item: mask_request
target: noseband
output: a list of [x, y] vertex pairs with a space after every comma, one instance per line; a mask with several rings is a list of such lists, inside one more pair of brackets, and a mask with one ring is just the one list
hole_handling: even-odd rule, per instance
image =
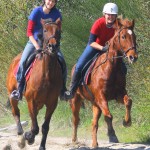
[[46, 41], [46, 45], [48, 46], [49, 42], [50, 39], [55, 38], [56, 38], [55, 35], [51, 35]]
[[132, 50], [136, 51], [136, 47], [133, 43], [133, 46], [128, 48], [126, 51], [123, 49], [120, 41], [120, 32], [125, 29], [129, 29], [126, 27], [121, 28], [118, 32], [118, 41], [120, 45], [120, 49], [123, 54], [123, 58], [124, 56], [126, 59], [127, 55], [126, 54], [131, 50]]

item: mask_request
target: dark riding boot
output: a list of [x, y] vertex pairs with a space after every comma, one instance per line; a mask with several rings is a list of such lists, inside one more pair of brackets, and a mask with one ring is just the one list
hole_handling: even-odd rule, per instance
[[60, 94], [59, 98], [60, 96], [60, 100], [65, 100], [65, 96], [64, 98], [65, 93], [67, 90], [66, 86], [67, 76], [67, 69], [65, 64], [62, 68], [63, 68], [62, 71], [63, 79], [63, 83], [62, 88]]
[[59, 98], [60, 96], [60, 100], [65, 100], [65, 99], [64, 95], [67, 90], [66, 86], [67, 76], [67, 68], [66, 63], [63, 56], [61, 52], [59, 50], [58, 56], [58, 60], [61, 66], [62, 72], [63, 79], [62, 77], [63, 81], [63, 83], [62, 88], [60, 94]]
[[66, 80], [65, 82], [63, 78], [63, 84], [60, 94], [59, 98], [60, 96], [60, 100], [65, 100], [65, 92], [67, 91], [66, 84]]
[[70, 90], [65, 92], [65, 99], [68, 100], [73, 98], [77, 89], [79, 84], [81, 80], [81, 73], [79, 72], [74, 71], [74, 73], [71, 81]]
[[17, 100], [19, 100], [17, 101], [22, 100], [23, 91], [24, 89], [24, 83], [26, 82], [22, 81], [20, 82], [18, 82], [18, 89], [13, 91], [10, 96], [11, 99]]

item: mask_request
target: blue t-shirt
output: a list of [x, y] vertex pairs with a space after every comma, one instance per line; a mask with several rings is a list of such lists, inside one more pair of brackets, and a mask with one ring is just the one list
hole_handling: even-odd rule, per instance
[[31, 13], [29, 17], [28, 18], [28, 19], [34, 21], [32, 22], [36, 22], [35, 23], [33, 34], [34, 37], [37, 41], [37, 35], [41, 30], [42, 28], [41, 19], [51, 19], [53, 23], [54, 22], [59, 18], [62, 20], [62, 16], [59, 10], [56, 8], [55, 7], [51, 9], [52, 10], [48, 13], [50, 14], [45, 14], [43, 11], [43, 7], [41, 6], [34, 8]]

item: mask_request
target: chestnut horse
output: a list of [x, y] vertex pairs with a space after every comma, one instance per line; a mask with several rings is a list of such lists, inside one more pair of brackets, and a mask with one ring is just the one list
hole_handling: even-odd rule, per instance
[[[118, 18], [114, 25], [115, 30], [115, 34], [112, 39], [108, 42], [109, 48], [107, 52], [103, 54], [97, 59], [89, 78], [89, 80], [86, 86], [82, 85], [79, 86], [75, 95], [70, 101], [70, 105], [72, 110], [73, 118], [73, 134], [72, 141], [75, 142], [77, 141], [77, 130], [80, 119], [79, 114], [80, 108], [82, 105], [83, 99], [87, 99], [87, 100], [91, 101], [92, 105], [93, 112], [92, 131], [92, 147], [98, 147], [97, 135], [98, 127], [98, 121], [102, 113], [104, 115], [105, 121], [107, 125], [108, 131], [109, 142], [119, 142], [114, 130], [112, 122], [113, 118], [108, 107], [108, 100], [115, 100], [125, 105], [126, 112], [125, 117], [123, 124], [125, 126], [131, 126], [131, 111], [132, 101], [128, 95], [126, 89], [126, 77], [122, 70], [122, 66], [123, 58], [127, 58], [129, 63], [134, 63], [138, 56], [136, 50], [136, 38], [133, 30], [134, 26], [134, 21], [130, 21], [127, 19], [120, 19]], [[73, 67], [72, 73], [74, 69]]]
[[[33, 144], [34, 142], [35, 137], [39, 132], [39, 128], [37, 120], [37, 116], [40, 109], [45, 105], [46, 107], [45, 119], [43, 124], [42, 127], [42, 138], [39, 150], [45, 150], [45, 148], [47, 136], [49, 129], [49, 124], [53, 113], [56, 108], [58, 101], [58, 96], [59, 96], [62, 85], [62, 73], [60, 65], [57, 58], [58, 46], [57, 34], [59, 30], [58, 23], [59, 22], [46, 22], [45, 20], [41, 20], [41, 21], [43, 28], [43, 47], [41, 53], [40, 52], [41, 57], [37, 58], [36, 62], [35, 62], [29, 79], [26, 84], [26, 89], [24, 93], [27, 103], [29, 112], [31, 119], [31, 130], [23, 135], [23, 129], [20, 122], [20, 112], [18, 106], [18, 102], [19, 101], [10, 99], [10, 101], [12, 108], [12, 113], [15, 119], [17, 126], [17, 131], [18, 135], [21, 135], [22, 139], [20, 143], [21, 148], [22, 147], [26, 146], [21, 144], [25, 144], [25, 140], [27, 140], [28, 144]], [[20, 59], [21, 55], [20, 53], [19, 55], [14, 58], [11, 64], [8, 72], [7, 81], [7, 86], [9, 97], [11, 93], [11, 92], [17, 88], [17, 83], [16, 78], [14, 75], [14, 70]]]

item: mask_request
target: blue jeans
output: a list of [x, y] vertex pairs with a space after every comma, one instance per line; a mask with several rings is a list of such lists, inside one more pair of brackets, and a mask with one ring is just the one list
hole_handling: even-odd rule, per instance
[[101, 52], [93, 48], [88, 44], [85, 49], [81, 56], [79, 58], [76, 64], [75, 72], [76, 70], [76, 72], [80, 72], [80, 74], [90, 60], [98, 53]]
[[24, 75], [26, 70], [25, 65], [27, 59], [33, 52], [34, 54], [35, 48], [31, 41], [29, 40], [26, 45], [22, 54], [19, 64], [19, 66], [17, 74], [17, 81], [20, 82], [24, 79]]
[[[83, 73], [84, 75], [84, 73], [89, 65], [90, 65], [92, 59], [96, 54], [100, 53], [100, 54], [104, 53], [104, 52], [97, 50], [93, 48], [88, 44], [85, 49], [81, 56], [79, 58], [76, 64], [75, 72], [81, 74]], [[126, 76], [127, 72], [127, 68], [124, 62], [123, 61], [121, 65], [123, 72], [122, 70], [123, 74], [125, 74]]]
[[[30, 55], [34, 53], [35, 49], [35, 48], [31, 41], [29, 40], [26, 45], [21, 57], [18, 70], [17, 75], [17, 81], [20, 82], [23, 80], [24, 80], [24, 76], [26, 69], [25, 67], [26, 61], [29, 57]], [[63, 74], [63, 78], [65, 81], [63, 82], [66, 82], [67, 76], [67, 70], [66, 63], [64, 59], [64, 57], [61, 51], [59, 50], [57, 54], [58, 55], [58, 59], [59, 59], [62, 66]]]

